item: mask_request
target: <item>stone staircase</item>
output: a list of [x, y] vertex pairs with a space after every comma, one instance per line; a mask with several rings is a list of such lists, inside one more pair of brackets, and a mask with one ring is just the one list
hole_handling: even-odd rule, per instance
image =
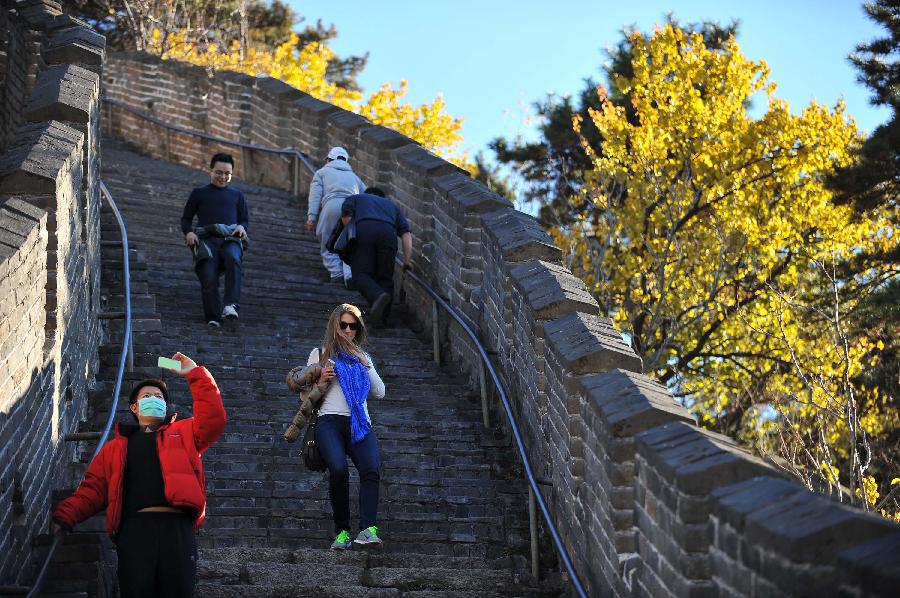
[[[229, 420], [225, 433], [204, 458], [208, 484], [208, 517], [200, 534], [199, 596], [416, 596], [421, 597], [558, 596], [563, 589], [556, 573], [536, 582], [528, 571], [527, 489], [510, 445], [500, 432], [481, 428], [479, 399], [460, 372], [433, 364], [430, 345], [398, 321], [405, 318], [401, 305], [390, 328], [373, 333], [369, 349], [387, 387], [387, 397], [369, 405], [381, 446], [383, 463], [379, 530], [386, 543], [383, 552], [338, 554], [327, 549], [333, 536], [326, 475], [306, 472], [298, 456], [299, 444], [288, 444], [280, 437], [297, 404], [283, 382], [289, 368], [305, 362], [310, 350], [319, 343], [329, 312], [339, 302], [361, 303], [358, 293], [324, 281], [316, 239], [304, 229], [305, 207], [286, 192], [235, 182], [247, 197], [250, 213], [250, 249], [245, 255], [240, 321], [210, 330], [202, 320], [198, 283], [178, 225], [181, 211], [191, 188], [207, 183], [207, 173], [142, 157], [117, 142], [104, 142], [103, 176], [125, 218], [132, 248], [135, 370], [126, 376], [123, 393], [139, 378], [162, 375], [155, 358], [180, 350], [211, 370], [222, 391]], [[113, 318], [108, 323], [96, 402], [107, 401], [113, 384], [123, 321]], [[118, 266], [114, 241], [104, 246], [105, 312], [121, 311], [121, 296], [114, 293]], [[169, 375], [170, 393], [183, 415], [190, 415], [190, 397], [184, 380]], [[357, 478], [351, 467], [351, 515], [355, 526]], [[119, 239], [111, 218], [104, 223], [104, 239]], [[85, 427], [98, 430], [99, 419]]]

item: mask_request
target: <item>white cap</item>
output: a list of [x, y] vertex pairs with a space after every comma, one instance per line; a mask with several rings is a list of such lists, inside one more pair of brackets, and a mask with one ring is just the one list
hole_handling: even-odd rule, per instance
[[329, 160], [333, 160], [341, 158], [348, 162], [349, 156], [345, 149], [341, 147], [333, 147], [328, 153], [327, 157]]

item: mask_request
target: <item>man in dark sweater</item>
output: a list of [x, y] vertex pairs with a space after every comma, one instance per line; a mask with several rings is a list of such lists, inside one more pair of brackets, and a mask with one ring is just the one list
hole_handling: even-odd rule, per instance
[[[204, 316], [210, 326], [218, 327], [225, 318], [236, 319], [238, 315], [242, 276], [242, 256], [246, 243], [248, 220], [247, 206], [242, 192], [229, 186], [233, 171], [234, 162], [231, 155], [220, 153], [213, 156], [210, 163], [210, 184], [193, 190], [185, 206], [181, 220], [181, 227], [188, 245], [194, 253], [195, 270], [200, 281]], [[224, 310], [219, 296], [218, 281], [223, 271], [225, 275]], [[193, 218], [197, 216], [197, 227], [193, 228]]]
[[377, 187], [369, 187], [364, 193], [349, 196], [344, 200], [341, 212], [342, 221], [346, 227], [352, 219], [355, 226], [355, 238], [348, 257], [355, 286], [370, 303], [369, 318], [377, 328], [385, 325], [389, 314], [394, 291], [393, 278], [395, 260], [398, 249], [398, 237], [402, 240], [403, 270], [412, 270], [411, 256], [412, 240], [409, 225], [402, 211]]

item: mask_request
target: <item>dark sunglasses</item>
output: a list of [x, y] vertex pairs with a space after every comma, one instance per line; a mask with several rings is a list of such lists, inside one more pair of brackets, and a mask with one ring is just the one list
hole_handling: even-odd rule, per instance
[[348, 322], [340, 321], [339, 323], [340, 329], [344, 330], [348, 328], [354, 331], [358, 331], [361, 327], [359, 323], [353, 322]]

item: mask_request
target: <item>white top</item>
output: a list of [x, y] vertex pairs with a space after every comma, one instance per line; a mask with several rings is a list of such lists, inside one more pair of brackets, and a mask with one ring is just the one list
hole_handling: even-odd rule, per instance
[[[346, 397], [336, 377], [335, 377], [324, 397], [319, 409], [319, 415], [325, 415], [330, 414], [350, 416], [350, 412]], [[385, 396], [385, 386], [376, 369], [369, 353], [364, 353], [365, 357], [369, 364], [367, 370], [370, 382], [370, 389], [367, 400], [371, 398], [380, 399]], [[319, 362], [319, 349], [317, 348], [310, 353], [307, 366]], [[364, 406], [367, 419], [371, 420], [368, 413], [367, 402]]]
[[[346, 197], [363, 192], [366, 187], [360, 178], [353, 172], [351, 166], [344, 160], [334, 160], [329, 162], [315, 173], [311, 182], [308, 200], [308, 219], [317, 220], [319, 214], [326, 204], [333, 200], [343, 201]], [[330, 230], [325, 234], [330, 234]]]

